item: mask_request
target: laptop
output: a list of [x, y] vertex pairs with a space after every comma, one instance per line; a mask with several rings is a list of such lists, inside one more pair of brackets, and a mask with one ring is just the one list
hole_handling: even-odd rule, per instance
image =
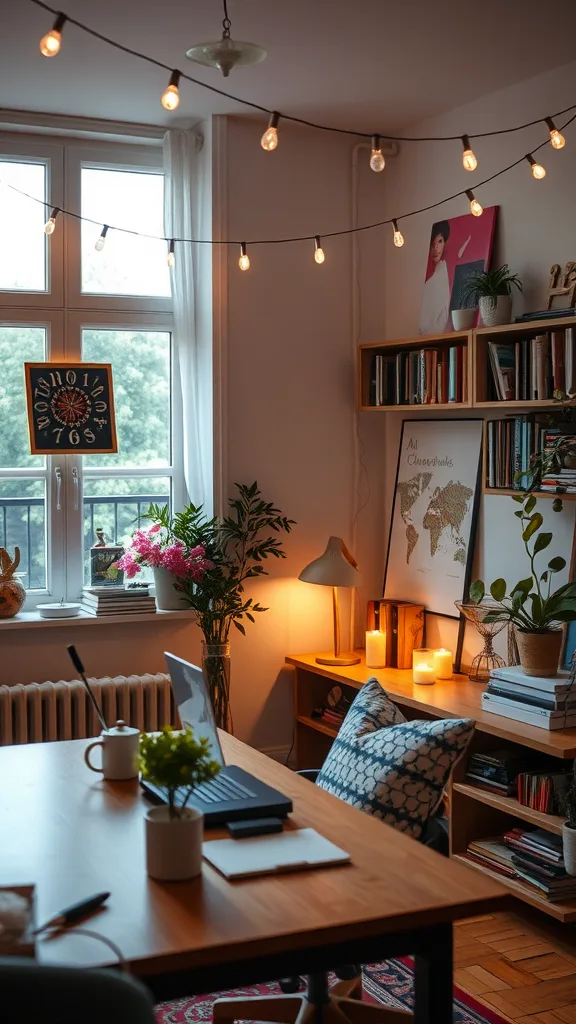
[[[210, 756], [222, 765], [222, 770], [215, 778], [195, 789], [187, 803], [204, 814], [206, 826], [211, 826], [237, 820], [266, 817], [271, 816], [285, 818], [293, 809], [291, 800], [238, 766], [225, 764], [206, 683], [201, 669], [169, 653], [164, 653], [175, 700], [183, 726], [192, 726], [196, 738], [208, 738], [210, 745]], [[157, 803], [167, 803], [166, 794], [162, 788], [141, 779], [141, 785], [147, 797]], [[185, 796], [185, 789], [180, 799]]]

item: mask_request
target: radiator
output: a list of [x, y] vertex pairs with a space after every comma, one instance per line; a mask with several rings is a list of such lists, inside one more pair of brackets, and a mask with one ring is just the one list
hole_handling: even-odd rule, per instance
[[[101, 727], [85, 687], [80, 680], [0, 686], [0, 745], [7, 745], [91, 737], [101, 734]], [[143, 731], [154, 731], [166, 724], [179, 725], [179, 717], [174, 705], [169, 675], [161, 673], [136, 676], [94, 679], [88, 680], [110, 726], [120, 719]]]

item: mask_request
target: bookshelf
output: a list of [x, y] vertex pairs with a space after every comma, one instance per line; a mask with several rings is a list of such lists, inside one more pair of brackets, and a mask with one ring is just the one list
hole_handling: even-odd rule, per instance
[[563, 331], [568, 327], [576, 328], [576, 317], [572, 316], [549, 320], [541, 320], [528, 323], [515, 324], [489, 328], [477, 328], [473, 333], [474, 363], [472, 399], [473, 407], [481, 409], [505, 409], [509, 411], [534, 411], [552, 409], [556, 404], [552, 397], [548, 399], [504, 400], [492, 400], [488, 398], [488, 385], [490, 369], [488, 342], [509, 343], [531, 339], [536, 335], [557, 331]]
[[465, 855], [469, 842], [499, 835], [510, 828], [526, 825], [560, 835], [563, 818], [556, 815], [549, 815], [520, 804], [516, 799], [481, 788], [466, 777], [468, 758], [476, 752], [511, 746], [516, 752], [526, 755], [530, 749], [558, 759], [558, 763], [576, 757], [576, 730], [547, 731], [484, 711], [481, 705], [482, 686], [461, 675], [431, 686], [419, 686], [413, 683], [411, 670], [385, 669], [366, 669], [363, 656], [359, 665], [340, 668], [323, 666], [316, 663], [314, 654], [287, 656], [285, 662], [294, 667], [295, 737], [295, 756], [297, 769], [320, 768], [337, 733], [338, 728], [313, 717], [314, 709], [323, 704], [331, 687], [338, 683], [352, 698], [368, 678], [375, 676], [408, 719], [424, 719], [460, 717], [476, 719], [476, 729], [469, 750], [456, 766], [449, 787], [449, 831], [451, 856], [476, 870], [486, 873], [508, 888], [511, 894], [561, 922], [576, 922], [576, 899], [558, 903], [549, 902], [523, 884], [521, 880], [504, 878], [483, 865], [472, 862]]
[[[470, 407], [472, 391], [472, 369], [473, 359], [471, 342], [473, 332], [465, 331], [438, 335], [428, 335], [406, 340], [376, 342], [361, 345], [359, 349], [358, 402], [360, 411], [380, 412], [425, 410], [429, 412]], [[379, 354], [388, 360], [401, 353], [418, 353], [424, 350], [436, 351], [439, 359], [448, 358], [449, 349], [463, 346], [467, 353], [465, 374], [466, 378], [463, 382], [463, 390], [466, 396], [465, 400], [457, 402], [444, 402], [432, 401], [428, 403], [412, 402], [407, 401], [400, 404], [372, 404], [370, 400], [371, 383], [373, 375], [373, 358]]]

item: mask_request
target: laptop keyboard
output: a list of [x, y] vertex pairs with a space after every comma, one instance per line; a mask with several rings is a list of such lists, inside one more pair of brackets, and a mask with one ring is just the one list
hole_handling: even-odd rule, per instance
[[[204, 803], [211, 804], [255, 798], [256, 794], [235, 780], [225, 775], [219, 775], [209, 782], [195, 788], [194, 796], [200, 798]], [[183, 800], [188, 791], [184, 787], [177, 791], [177, 795]]]

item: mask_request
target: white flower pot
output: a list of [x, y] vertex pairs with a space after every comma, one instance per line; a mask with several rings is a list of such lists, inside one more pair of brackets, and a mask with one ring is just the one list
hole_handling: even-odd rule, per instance
[[146, 867], [149, 876], [160, 881], [180, 881], [193, 878], [201, 874], [202, 868], [202, 850], [204, 815], [192, 808], [186, 808], [179, 818], [170, 818], [168, 805], [163, 805], [148, 809], [145, 820], [146, 840]]
[[161, 610], [177, 610], [189, 608], [190, 605], [181, 593], [175, 589], [176, 576], [167, 569], [160, 567], [153, 568], [156, 602], [157, 608]]
[[563, 845], [563, 855], [565, 867], [568, 874], [572, 876], [576, 876], [576, 828], [570, 828], [566, 822], [562, 825]]
[[477, 313], [477, 308], [462, 308], [452, 310], [451, 315], [452, 323], [455, 331], [467, 330], [473, 328]]
[[483, 324], [487, 327], [509, 324], [511, 320], [512, 298], [508, 295], [501, 295], [497, 297], [496, 302], [490, 297], [484, 296], [479, 299], [479, 304], [480, 312]]

